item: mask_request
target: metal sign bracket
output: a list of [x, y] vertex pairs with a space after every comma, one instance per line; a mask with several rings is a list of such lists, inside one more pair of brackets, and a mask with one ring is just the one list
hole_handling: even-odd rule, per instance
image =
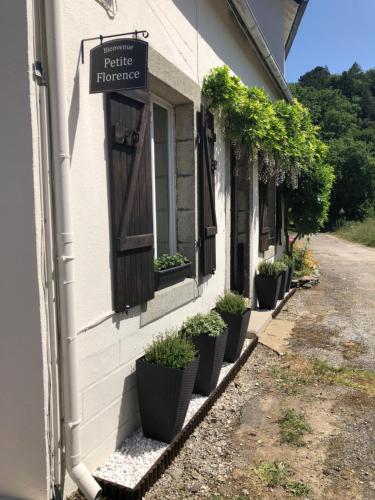
[[136, 40], [140, 34], [145, 39], [149, 37], [149, 35], [148, 31], [144, 30], [134, 30], [136, 31], [124, 33], [112, 35], [104, 35], [106, 36], [100, 35], [96, 37], [95, 37], [83, 39], [81, 41], [80, 47], [81, 61], [83, 65], [84, 63], [84, 42], [96, 40], [100, 40], [101, 45], [102, 44], [104, 39], [111, 38], [126, 36], [134, 36]]

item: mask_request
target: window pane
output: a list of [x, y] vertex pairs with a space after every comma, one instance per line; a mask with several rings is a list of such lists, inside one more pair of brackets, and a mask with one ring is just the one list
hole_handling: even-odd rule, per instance
[[155, 171], [156, 214], [157, 250], [157, 255], [170, 252], [169, 221], [170, 221], [169, 182], [169, 174], [168, 159], [169, 155], [168, 146], [168, 113], [166, 109], [154, 103], [153, 108], [154, 145]]

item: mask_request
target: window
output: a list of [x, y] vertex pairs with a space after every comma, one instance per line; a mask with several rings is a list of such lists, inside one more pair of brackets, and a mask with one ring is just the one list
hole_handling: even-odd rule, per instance
[[174, 254], [176, 251], [176, 208], [175, 185], [174, 137], [173, 120], [174, 115], [172, 106], [158, 98], [153, 97], [151, 108], [151, 131], [152, 153], [153, 187], [153, 213], [155, 249], [155, 257], [165, 254]]

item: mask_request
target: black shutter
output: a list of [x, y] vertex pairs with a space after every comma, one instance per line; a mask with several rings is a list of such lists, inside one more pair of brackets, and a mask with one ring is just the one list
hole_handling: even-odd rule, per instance
[[217, 227], [215, 207], [215, 178], [216, 162], [214, 158], [214, 143], [216, 139], [214, 131], [214, 119], [213, 114], [205, 110], [204, 106], [201, 106], [201, 111], [198, 115], [199, 153], [199, 180], [200, 202], [200, 239], [201, 249], [200, 253], [201, 271], [202, 275], [214, 274], [216, 267], [216, 239]]
[[277, 245], [281, 245], [282, 243], [282, 219], [283, 221], [282, 212], [282, 186], [277, 186], [276, 189], [276, 219], [275, 240], [275, 244]]
[[259, 251], [263, 252], [269, 249], [269, 236], [270, 230], [268, 220], [268, 184], [264, 183], [260, 181], [259, 184]]
[[146, 302], [154, 296], [154, 271], [152, 187], [150, 129], [150, 106], [147, 93], [137, 91], [124, 95], [112, 93], [107, 98], [107, 125], [109, 156], [109, 172], [111, 191], [111, 211], [112, 235], [114, 311], [122, 312], [133, 306]]

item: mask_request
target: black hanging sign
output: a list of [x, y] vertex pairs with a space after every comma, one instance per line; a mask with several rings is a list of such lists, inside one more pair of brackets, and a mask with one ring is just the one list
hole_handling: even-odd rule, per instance
[[117, 90], [142, 89], [147, 88], [148, 72], [148, 43], [141, 39], [117, 39], [103, 43], [90, 50], [90, 93], [107, 92]]

